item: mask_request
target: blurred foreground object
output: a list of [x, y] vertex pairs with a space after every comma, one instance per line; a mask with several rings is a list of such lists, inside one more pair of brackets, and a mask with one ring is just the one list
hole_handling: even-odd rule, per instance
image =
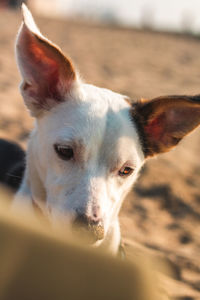
[[10, 211], [4, 204], [0, 203], [0, 264], [1, 268], [0, 275], [0, 300], [27, 299], [69, 300], [82, 299], [95, 299], [124, 300], [128, 299], [141, 300], [151, 300], [162, 299], [155, 296], [156, 283], [153, 273], [149, 272], [144, 260], [131, 263], [127, 261], [121, 261], [103, 253], [89, 249], [75, 241], [70, 237], [65, 240], [61, 233], [50, 232], [49, 228], [39, 223], [34, 219], [32, 220], [30, 216], [17, 216]]

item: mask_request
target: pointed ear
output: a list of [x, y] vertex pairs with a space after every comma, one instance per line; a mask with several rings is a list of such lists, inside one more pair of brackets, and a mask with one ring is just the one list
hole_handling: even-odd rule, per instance
[[31, 111], [33, 115], [36, 115], [43, 110], [49, 110], [52, 106], [65, 100], [66, 96], [71, 90], [76, 80], [76, 74], [73, 65], [69, 58], [65, 57], [59, 48], [42, 35], [36, 25], [30, 12], [23, 3], [22, 8], [24, 20], [22, 24], [17, 38], [16, 47], [16, 52], [19, 69], [23, 79], [21, 90], [23, 96], [26, 104]]
[[156, 98], [152, 100], [142, 100], [134, 104], [131, 112], [133, 120], [136, 124], [143, 148], [144, 153], [146, 157], [152, 156], [156, 154], [166, 152], [178, 144], [180, 140], [194, 129], [200, 124], [200, 95], [195, 96], [169, 96]]

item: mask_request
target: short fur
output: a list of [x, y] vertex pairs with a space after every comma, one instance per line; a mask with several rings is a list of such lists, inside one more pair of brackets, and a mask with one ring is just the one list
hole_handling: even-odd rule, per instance
[[[83, 226], [87, 225], [88, 232], [92, 230], [96, 238], [93, 245], [105, 247], [113, 254], [117, 254], [120, 243], [120, 230], [118, 216], [123, 200], [136, 180], [138, 173], [146, 158], [155, 154], [168, 151], [200, 123], [200, 104], [199, 97], [169, 96], [146, 101], [142, 100], [131, 105], [124, 96], [105, 89], [86, 84], [81, 81], [70, 59], [64, 56], [60, 49], [42, 35], [36, 25], [27, 7], [23, 5], [24, 22], [21, 27], [17, 38], [16, 49], [17, 61], [22, 77], [21, 92], [25, 102], [31, 113], [35, 118], [35, 127], [32, 133], [28, 144], [26, 169], [22, 184], [15, 198], [15, 205], [23, 201], [31, 210], [35, 204], [52, 223], [62, 220], [64, 226], [76, 223], [77, 219]], [[73, 150], [73, 158], [67, 161], [61, 159], [56, 151], [56, 145]]]

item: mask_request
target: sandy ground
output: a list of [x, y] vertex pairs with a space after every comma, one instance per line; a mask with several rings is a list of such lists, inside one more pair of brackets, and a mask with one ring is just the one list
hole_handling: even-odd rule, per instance
[[[148, 161], [142, 171], [134, 190], [125, 202], [121, 214], [122, 233], [128, 255], [136, 255], [141, 251], [145, 251], [158, 258], [162, 262], [168, 261], [173, 271], [173, 278], [164, 275], [163, 286], [168, 295], [173, 295], [176, 299], [185, 300], [200, 300], [200, 161], [199, 157], [200, 145], [200, 128], [186, 138], [178, 148], [169, 153]], [[194, 94], [200, 92], [200, 40], [185, 36], [180, 36], [173, 34], [165, 34], [117, 28], [97, 26], [73, 21], [59, 21], [47, 19], [37, 19], [42, 30], [49, 38], [57, 43], [72, 57], [79, 69], [84, 79], [99, 86], [106, 87], [127, 95], [134, 99], [142, 97], [147, 98], [165, 94]], [[18, 85], [20, 79], [15, 62], [13, 45], [21, 17], [13, 12], [0, 11], [0, 136], [18, 141], [25, 147], [28, 135], [33, 123], [24, 106], [18, 90]]]

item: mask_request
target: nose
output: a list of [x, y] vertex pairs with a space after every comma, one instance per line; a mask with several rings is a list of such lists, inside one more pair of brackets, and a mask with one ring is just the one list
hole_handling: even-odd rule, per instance
[[77, 213], [76, 217], [74, 221], [74, 225], [79, 228], [82, 232], [82, 229], [87, 231], [89, 235], [92, 239], [94, 241], [100, 240], [104, 238], [104, 231], [103, 222], [101, 218], [96, 214], [95, 213], [91, 216], [86, 215], [88, 214], [83, 214]]
[[101, 223], [101, 219], [95, 214], [92, 216], [88, 216], [85, 214], [77, 214], [75, 221], [76, 222], [80, 224], [81, 225], [88, 226], [86, 227], [91, 226], [97, 226]]

